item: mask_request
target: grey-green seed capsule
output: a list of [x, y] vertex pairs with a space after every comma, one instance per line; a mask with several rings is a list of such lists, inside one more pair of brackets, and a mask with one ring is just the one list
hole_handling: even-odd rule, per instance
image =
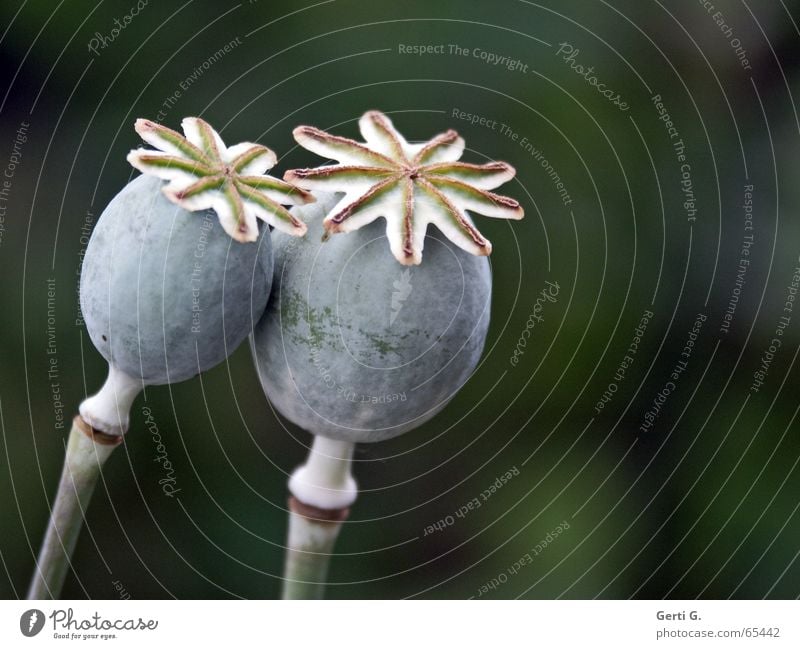
[[162, 180], [142, 175], [127, 185], [104, 210], [93, 232], [84, 259], [81, 278], [81, 304], [88, 331], [95, 346], [110, 364], [150, 385], [183, 381], [222, 362], [241, 343], [263, 312], [271, 287], [273, 261], [270, 235], [265, 225], [256, 243], [237, 243], [222, 230], [214, 211], [189, 212], [168, 201], [161, 192]]
[[323, 242], [322, 218], [335, 202], [335, 195], [317, 195], [318, 203], [294, 209], [310, 228], [307, 236], [300, 240], [274, 232], [275, 272], [273, 292], [264, 315], [253, 333], [254, 360], [266, 395], [283, 416], [314, 434], [355, 442], [371, 442], [391, 438], [418, 426], [438, 413], [469, 377], [479, 361], [488, 329], [491, 292], [491, 274], [488, 259], [467, 254], [430, 228], [421, 266], [401, 266], [390, 252], [382, 219], [355, 232], [335, 235]]

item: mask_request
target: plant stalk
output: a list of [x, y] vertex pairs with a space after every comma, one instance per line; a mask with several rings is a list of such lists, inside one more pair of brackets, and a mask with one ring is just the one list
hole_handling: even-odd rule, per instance
[[79, 413], [74, 419], [68, 440], [64, 465], [46, 533], [29, 590], [27, 599], [55, 599], [59, 597], [95, 485], [103, 465], [127, 432], [131, 405], [144, 385], [142, 380], [133, 378], [110, 364], [108, 376], [98, 393], [87, 398], [80, 404]]
[[89, 502], [102, 466], [122, 440], [122, 435], [111, 435], [92, 429], [79, 415], [74, 418], [67, 445], [65, 461], [55, 501], [53, 505], [47, 531], [41, 549], [27, 597], [29, 599], [58, 599], [65, 580]]
[[351, 473], [351, 460], [355, 444], [315, 436], [306, 464], [297, 468], [289, 480], [289, 522], [282, 599], [322, 599], [331, 555], [342, 524], [349, 516], [349, 508], [356, 499], [357, 487]]

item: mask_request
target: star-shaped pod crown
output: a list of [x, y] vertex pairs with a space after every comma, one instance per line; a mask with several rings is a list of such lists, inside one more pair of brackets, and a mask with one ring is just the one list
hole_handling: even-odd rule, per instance
[[294, 137], [301, 146], [323, 157], [335, 160], [340, 164], [286, 171], [284, 179], [304, 189], [346, 193], [342, 199], [323, 220], [327, 232], [351, 232], [383, 216], [387, 222], [387, 233], [392, 253], [403, 265], [420, 264], [428, 224], [432, 223], [457, 246], [475, 255], [489, 255], [492, 245], [475, 227], [467, 211], [499, 218], [522, 219], [524, 211], [516, 200], [489, 191], [513, 178], [516, 169], [504, 162], [477, 164], [459, 162], [465, 147], [464, 140], [452, 129], [420, 144], [410, 144], [394, 127], [390, 119], [380, 111], [369, 111], [360, 118], [359, 127], [365, 143], [333, 135], [309, 126], [300, 126], [294, 130]]
[[272, 150], [263, 145], [245, 142], [227, 148], [217, 132], [203, 119], [188, 116], [181, 123], [185, 136], [152, 121], [138, 118], [134, 128], [145, 142], [157, 148], [157, 151], [140, 148], [130, 152], [127, 159], [136, 169], [168, 181], [162, 190], [168, 199], [190, 211], [214, 209], [224, 230], [234, 239], [241, 242], [255, 241], [258, 236], [257, 217], [279, 230], [298, 236], [305, 235], [306, 225], [292, 215], [283, 205], [294, 205], [315, 202], [308, 192], [265, 173], [276, 164], [277, 158]]

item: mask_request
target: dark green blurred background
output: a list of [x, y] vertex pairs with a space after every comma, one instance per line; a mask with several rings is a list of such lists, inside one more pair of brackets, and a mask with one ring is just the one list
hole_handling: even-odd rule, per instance
[[[175, 129], [185, 115], [201, 115], [229, 142], [259, 140], [283, 155], [275, 172], [319, 162], [292, 142], [291, 129], [302, 122], [356, 137], [356, 118], [367, 109], [382, 108], [411, 140], [455, 127], [467, 140], [466, 160], [505, 159], [519, 172], [503, 192], [521, 199], [527, 215], [520, 224], [480, 219], [479, 227], [495, 244], [493, 321], [483, 365], [445, 411], [413, 434], [357, 450], [356, 474], [363, 491], [336, 547], [329, 598], [798, 597], [800, 568], [798, 373], [800, 312], [794, 313], [759, 392], [749, 390], [780, 317], [800, 251], [799, 3], [773, 0], [665, 2], [635, 0], [328, 2], [151, 2], [95, 54], [87, 48], [93, 38], [108, 37], [136, 2], [12, 2], [1, 4], [0, 174], [11, 170], [0, 239], [1, 302], [0, 597], [23, 597], [61, 468], [65, 430], [56, 430], [48, 373], [48, 279], [55, 279], [55, 325], [59, 378], [67, 420], [103, 380], [105, 364], [77, 322], [77, 270], [85, 231], [133, 173], [124, 156], [140, 142], [132, 127], [135, 117], [158, 118]], [[167, 498], [157, 483], [163, 474], [138, 399], [125, 445], [110, 459], [90, 510], [64, 597], [115, 598], [119, 584], [134, 598], [271, 598], [279, 594], [287, 475], [304, 457], [308, 435], [275, 418], [261, 392], [245, 344], [223, 365], [182, 385], [148, 388], [146, 398], [175, 468], [178, 498]], [[707, 316], [690, 358], [652, 428], [639, 430], [646, 412], [667, 383], [698, 314]], [[546, 279], [561, 286], [515, 366], [509, 361]], [[654, 312], [633, 362], [605, 409], [595, 412], [646, 310]], [[741, 295], [728, 333], [719, 330], [734, 288], [745, 234], [754, 236]], [[453, 514], [514, 467], [520, 473], [463, 519]], [[674, 143], [684, 142], [697, 214], [687, 210]], [[630, 107], [620, 111], [571, 67], [585, 65]], [[572, 203], [565, 205], [545, 167], [524, 146], [523, 137], [540, 151], [564, 184]], [[659, 94], [680, 135], [671, 139], [651, 99]], [[753, 230], [744, 231], [743, 187], [753, 184]], [[403, 55], [399, 45], [444, 45], [445, 54]], [[499, 122], [495, 129], [453, 117], [454, 109]], [[512, 70], [480, 58], [481, 51], [521, 62]], [[450, 515], [453, 524], [425, 536], [425, 529]]]

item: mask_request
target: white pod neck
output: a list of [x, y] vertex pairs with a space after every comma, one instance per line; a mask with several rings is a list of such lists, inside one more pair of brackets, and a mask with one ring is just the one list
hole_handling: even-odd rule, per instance
[[141, 379], [136, 379], [109, 364], [108, 377], [99, 392], [83, 401], [79, 408], [80, 415], [87, 424], [95, 429], [111, 435], [123, 435], [128, 431], [130, 410], [133, 402], [145, 385]]
[[289, 482], [289, 491], [302, 503], [326, 510], [344, 509], [353, 504], [357, 495], [357, 485], [351, 473], [351, 460], [355, 443], [330, 439], [315, 435], [307, 462], [294, 471]]

